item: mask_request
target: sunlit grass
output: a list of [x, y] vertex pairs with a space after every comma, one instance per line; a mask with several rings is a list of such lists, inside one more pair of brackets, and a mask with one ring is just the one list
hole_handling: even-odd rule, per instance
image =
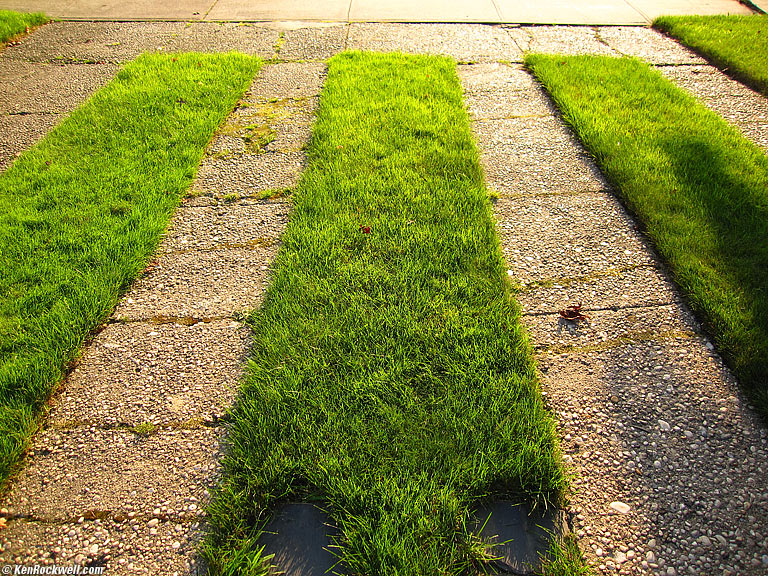
[[437, 57], [346, 53], [332, 58], [309, 152], [309, 165], [295, 194], [295, 206], [276, 261], [273, 280], [262, 308], [253, 315], [254, 345], [246, 379], [232, 416], [223, 484], [210, 510], [213, 532], [204, 549], [215, 572], [258, 574], [258, 529], [280, 502], [321, 499], [341, 531], [338, 553], [350, 573], [376, 575], [461, 574], [478, 567], [484, 552], [469, 528], [469, 508], [480, 498], [513, 498], [547, 506], [560, 502], [564, 485], [553, 420], [543, 406], [527, 341], [509, 287], [453, 60]]
[[629, 208], [634, 212], [668, 264], [678, 285], [693, 307], [705, 321], [718, 347], [764, 415], [768, 416], [768, 224], [768, 157], [724, 120], [639, 60], [589, 56], [573, 57], [535, 55], [527, 58], [526, 64], [544, 84], [567, 121], [584, 142]]
[[0, 10], [0, 43], [10, 41], [27, 32], [30, 28], [47, 23], [50, 20], [42, 13], [22, 13], [5, 10]]

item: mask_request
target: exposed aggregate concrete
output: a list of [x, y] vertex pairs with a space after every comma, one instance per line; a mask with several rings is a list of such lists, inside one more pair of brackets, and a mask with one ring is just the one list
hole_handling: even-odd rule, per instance
[[21, 565], [60, 566], [101, 566], [106, 568], [104, 574], [117, 575], [151, 574], [155, 575], [205, 574], [205, 570], [195, 555], [201, 539], [201, 525], [198, 521], [186, 522], [177, 522], [155, 518], [149, 520], [133, 516], [123, 520], [101, 519], [89, 520], [81, 519], [64, 523], [44, 523], [22, 520], [10, 520], [7, 531], [13, 538], [0, 534], [0, 553], [7, 562]]
[[459, 61], [494, 61], [503, 60], [522, 61], [522, 52], [515, 40], [519, 38], [528, 40], [525, 34], [521, 34], [517, 30], [478, 24], [470, 24], [459, 26], [448, 24], [380, 24], [354, 23], [350, 25], [347, 48], [351, 50], [361, 50], [385, 52], [399, 51], [420, 54], [425, 53], [447, 55]]
[[[484, 74], [461, 70], [488, 181], [503, 195], [494, 203], [502, 245], [536, 352], [548, 405], [558, 416], [566, 462], [576, 475], [569, 509], [573, 530], [586, 557], [598, 574], [711, 575], [764, 574], [768, 567], [768, 440], [765, 428], [743, 397], [735, 380], [676, 291], [646, 240], [603, 182], [599, 189], [583, 177], [593, 165], [557, 115], [510, 120], [503, 109], [495, 120], [489, 107], [478, 106], [477, 93], [492, 101], [494, 91], [501, 100], [520, 79], [513, 66], [494, 69], [483, 87]], [[596, 45], [588, 30], [532, 30], [532, 44], [555, 49], [559, 40], [568, 36], [569, 52], [608, 53], [607, 43], [626, 53], [631, 49], [657, 64], [684, 64], [698, 60], [654, 31], [594, 30]], [[558, 178], [518, 179], [497, 167], [530, 165], [557, 171]], [[563, 321], [558, 311], [579, 303], [588, 318], [578, 322]], [[524, 90], [531, 107], [547, 105], [541, 90]], [[662, 73], [681, 74], [691, 66], [661, 67]]]
[[118, 67], [114, 65], [65, 65], [37, 63], [13, 60], [0, 56], [0, 114], [49, 114], [69, 112], [86, 100], [91, 94], [104, 85], [117, 73]]
[[23, 152], [32, 146], [43, 137], [55, 126], [59, 123], [61, 116], [57, 114], [25, 114], [23, 115], [0, 115], [0, 171], [5, 170]]
[[200, 519], [207, 499], [207, 492], [218, 474], [219, 444], [224, 429], [199, 426], [189, 429], [162, 428], [144, 437], [130, 429], [109, 429], [100, 422], [88, 427], [50, 428], [40, 433], [35, 440], [31, 457], [33, 462], [12, 484], [6, 503], [7, 515], [51, 522], [75, 521], [79, 518], [109, 517], [119, 521], [135, 516], [147, 519], [160, 517], [178, 520]]
[[[447, 54], [466, 62], [485, 62], [459, 68], [488, 183], [502, 196], [495, 205], [502, 243], [534, 345], [548, 402], [558, 417], [565, 458], [576, 474], [569, 514], [580, 545], [599, 574], [710, 575], [764, 574], [768, 565], [768, 437], [731, 376], [681, 299], [645, 239], [641, 236], [586, 153], [560, 121], [540, 87], [519, 65], [525, 52], [627, 54], [647, 59], [767, 149], [765, 99], [734, 82], [667, 37], [646, 28], [507, 27], [452, 25], [359, 24], [285, 29], [217, 24], [64, 22], [47, 25], [0, 55], [0, 77], [28, 91], [22, 99], [0, 91], [2, 109], [44, 112], [26, 116], [0, 116], [3, 131], [0, 164], [29, 145], [117, 70], [103, 63], [52, 68], [46, 61], [124, 62], [145, 51], [234, 49], [292, 60], [322, 60], [346, 48]], [[109, 325], [95, 340], [66, 384], [48, 429], [39, 434], [27, 468], [14, 483], [0, 513], [10, 521], [0, 533], [0, 562], [104, 564], [110, 574], [156, 573], [195, 574], [201, 569], [195, 553], [209, 487], [216, 481], [221, 427], [215, 425], [231, 397], [247, 344], [246, 331], [230, 319], [188, 324], [192, 315], [226, 316], [257, 304], [289, 205], [255, 200], [260, 192], [293, 188], [303, 165], [303, 150], [325, 71], [322, 63], [295, 62], [266, 66], [207, 153], [192, 195], [180, 208], [158, 255], [158, 263], [118, 308], [132, 318], [153, 321]], [[562, 322], [557, 310], [581, 301], [589, 322]], [[276, 138], [254, 153], [250, 130], [261, 122]], [[76, 97], [43, 99], [40, 85], [55, 91], [58, 81]], [[225, 282], [227, 270], [242, 275], [236, 287]], [[209, 287], [232, 299], [210, 297]], [[149, 421], [160, 427], [133, 428]]]
[[280, 247], [274, 238], [257, 239], [252, 244], [241, 247], [226, 247], [214, 250], [199, 250], [161, 254], [150, 272], [136, 282], [133, 289], [118, 305], [113, 316], [118, 320], [150, 320], [167, 317], [176, 318], [207, 319], [234, 315], [252, 310], [260, 301], [266, 286], [269, 265]]
[[279, 58], [283, 60], [325, 60], [344, 50], [347, 38], [348, 26], [344, 25], [333, 25], [320, 27], [307, 27], [285, 31], [278, 54]]
[[548, 314], [564, 303], [578, 303], [580, 298], [589, 303], [590, 307], [597, 310], [618, 309], [631, 307], [660, 306], [680, 302], [679, 297], [666, 277], [655, 265], [633, 265], [623, 268], [619, 267], [604, 269], [582, 277], [570, 275], [562, 278], [549, 278], [524, 282], [517, 278], [520, 288], [516, 295], [524, 314]]
[[636, 230], [633, 222], [615, 198], [608, 193], [587, 193], [526, 196], [499, 199], [494, 205], [504, 253], [513, 276], [521, 281], [578, 277], [623, 267], [654, 264], [655, 259], [646, 247], [646, 243]]
[[51, 415], [50, 424], [57, 428], [76, 426], [82, 423], [98, 422], [106, 426], [133, 426], [149, 423], [159, 426], [172, 426], [203, 422], [214, 423], [223, 417], [234, 401], [237, 392], [241, 366], [245, 362], [250, 339], [248, 329], [230, 319], [184, 325], [181, 318], [165, 323], [139, 322], [111, 324], [100, 333], [86, 350], [83, 358], [70, 374], [56, 411]]

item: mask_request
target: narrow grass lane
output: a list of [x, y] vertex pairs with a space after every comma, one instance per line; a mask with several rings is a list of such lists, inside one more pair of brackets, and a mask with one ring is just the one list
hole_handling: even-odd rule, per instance
[[657, 18], [653, 23], [654, 27], [674, 37], [690, 48], [702, 54], [714, 64], [739, 80], [768, 96], [768, 15], [755, 15], [745, 16], [730, 15], [726, 16], [670, 16]]
[[259, 60], [242, 55], [184, 55], [146, 55], [125, 67], [113, 82], [100, 91], [36, 146], [18, 158], [8, 171], [0, 175], [0, 406], [0, 482], [6, 478], [36, 424], [38, 411], [90, 332], [109, 315], [120, 293], [141, 273], [155, 247], [182, 192], [188, 187], [214, 130], [228, 114], [259, 68]]
[[635, 213], [669, 265], [675, 279], [695, 310], [703, 316], [719, 348], [764, 414], [768, 416], [768, 208], [768, 157], [731, 125], [639, 60], [589, 56], [573, 57], [529, 55], [526, 62], [553, 97], [568, 122], [594, 156], [629, 208]]
[[219, 574], [245, 573], [258, 562], [257, 530], [280, 501], [324, 500], [341, 531], [339, 555], [352, 574], [461, 574], [483, 555], [467, 524], [469, 506], [483, 497], [505, 497], [550, 505], [559, 501], [564, 484], [552, 418], [543, 407], [527, 343], [508, 284], [453, 61], [439, 57], [346, 53], [332, 58], [309, 153], [309, 166], [302, 179], [265, 303], [251, 318], [256, 340], [246, 380], [233, 413], [224, 483], [211, 509], [213, 530], [205, 552]]

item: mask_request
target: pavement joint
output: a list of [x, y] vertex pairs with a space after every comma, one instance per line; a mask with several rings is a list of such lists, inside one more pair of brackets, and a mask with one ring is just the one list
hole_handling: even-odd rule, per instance
[[145, 318], [120, 318], [112, 317], [107, 321], [107, 325], [114, 324], [137, 324], [158, 325], [173, 324], [187, 326], [193, 326], [200, 323], [207, 324], [217, 321], [226, 320], [238, 320], [239, 316], [238, 314], [200, 317], [190, 316], [171, 316], [161, 315], [149, 316]]
[[159, 253], [166, 255], [179, 255], [188, 254], [196, 252], [213, 252], [225, 250], [234, 250], [243, 249], [258, 250], [279, 245], [280, 241], [279, 238], [271, 237], [261, 237], [245, 242], [222, 243], [213, 245], [208, 247], [197, 247], [182, 249], [159, 249]]
[[677, 330], [658, 332], [651, 330], [646, 331], [640, 331], [631, 333], [626, 336], [606, 340], [598, 344], [580, 346], [571, 344], [546, 346], [539, 347], [534, 344], [534, 348], [538, 354], [548, 354], [552, 355], [571, 354], [584, 354], [605, 351], [631, 344], [651, 342], [663, 342], [668, 340], [691, 339], [706, 339], [705, 335], [699, 332], [684, 330]]
[[[609, 189], [597, 189], [593, 190], [589, 189], [579, 189], [575, 190], [545, 191], [534, 191], [522, 193], [505, 193], [499, 197], [513, 200], [520, 199], [542, 197], [540, 198], [553, 197], [563, 197], [589, 195], [600, 194], [614, 194], [613, 190]], [[541, 116], [541, 118], [548, 117], [546, 116]]]
[[577, 284], [584, 284], [599, 278], [610, 277], [616, 277], [628, 272], [643, 269], [653, 270], [661, 272], [662, 270], [657, 264], [651, 263], [638, 263], [597, 271], [590, 274], [571, 277], [557, 277], [541, 278], [520, 283], [519, 292], [533, 291], [545, 287], [550, 287], [556, 284], [566, 286]]

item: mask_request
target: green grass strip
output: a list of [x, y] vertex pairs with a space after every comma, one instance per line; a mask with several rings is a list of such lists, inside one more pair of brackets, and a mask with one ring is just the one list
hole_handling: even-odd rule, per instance
[[39, 26], [48, 22], [50, 20], [42, 13], [22, 13], [5, 10], [0, 10], [0, 44], [14, 39], [20, 35], [28, 32], [31, 27]]
[[768, 15], [724, 15], [722, 16], [667, 16], [658, 18], [654, 21], [653, 26], [676, 38], [689, 47], [705, 56], [711, 62], [739, 80], [768, 96]]
[[189, 186], [210, 137], [238, 100], [259, 67], [259, 60], [239, 54], [219, 55], [145, 55], [121, 70], [115, 78], [36, 146], [21, 156], [0, 178], [0, 332], [0, 480], [5, 478], [24, 446], [39, 409], [88, 334], [109, 315], [119, 295], [143, 269], [184, 190]]
[[224, 483], [210, 510], [214, 532], [206, 546], [208, 559], [219, 574], [245, 573], [258, 562], [257, 529], [281, 501], [321, 499], [342, 531], [340, 555], [351, 574], [406, 575], [463, 574], [483, 553], [467, 527], [468, 508], [481, 497], [504, 497], [550, 504], [559, 500], [564, 483], [553, 422], [541, 399], [529, 348], [507, 280], [492, 216], [453, 61], [440, 57], [346, 53], [332, 58], [309, 151], [309, 165], [296, 192], [294, 208], [264, 305], [253, 317], [254, 351], [232, 421]]
[[732, 126], [639, 60], [596, 57], [569, 57], [533, 55], [525, 60], [553, 97], [565, 118], [598, 161], [602, 170], [615, 185], [627, 206], [635, 213], [669, 265], [675, 279], [695, 309], [706, 321], [719, 349], [763, 411], [768, 414], [768, 230], [768, 157]]

